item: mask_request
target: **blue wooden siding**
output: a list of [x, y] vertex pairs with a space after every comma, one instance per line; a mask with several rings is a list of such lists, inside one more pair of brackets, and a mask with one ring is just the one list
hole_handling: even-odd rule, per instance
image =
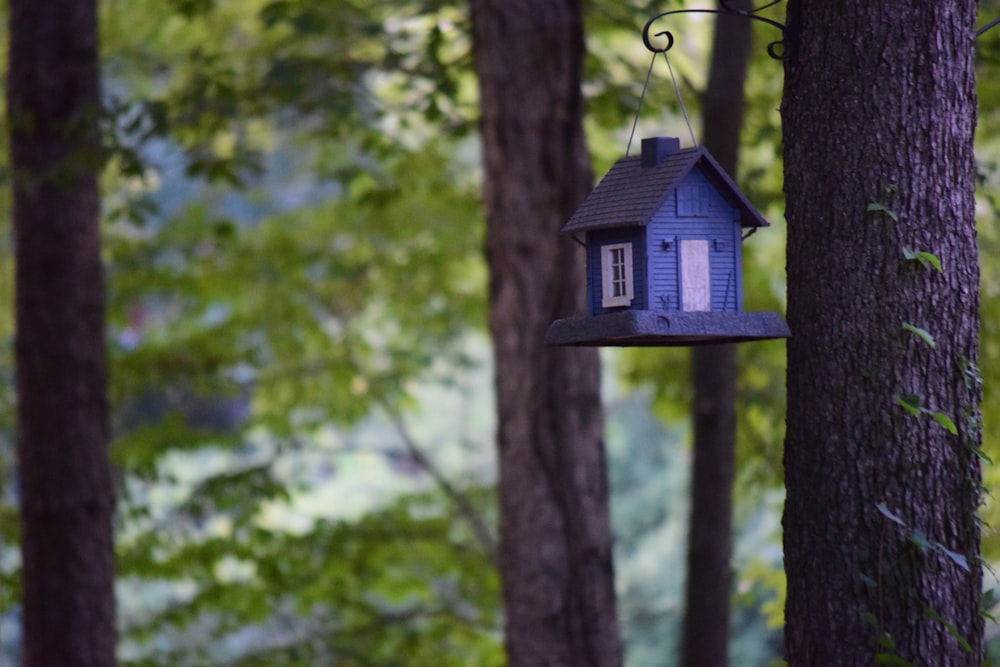
[[[680, 310], [681, 292], [679, 258], [680, 254], [679, 241], [687, 239], [707, 239], [709, 243], [711, 294], [711, 308], [713, 312], [742, 312], [741, 230], [737, 220], [738, 212], [721, 196], [698, 169], [693, 169], [647, 225], [647, 249], [650, 281], [649, 290], [649, 308], [653, 310]], [[690, 214], [682, 217], [677, 215], [679, 195], [682, 200], [682, 210]], [[692, 193], [696, 193], [700, 201], [691, 201]], [[598, 256], [598, 274], [600, 269]]]
[[633, 277], [634, 299], [629, 308], [633, 310], [649, 310], [648, 301], [646, 272], [647, 258], [645, 235], [646, 230], [642, 227], [634, 227], [589, 231], [587, 235], [587, 288], [591, 314], [594, 315], [622, 310], [627, 307], [606, 308], [602, 306], [601, 246], [620, 243], [632, 243]]

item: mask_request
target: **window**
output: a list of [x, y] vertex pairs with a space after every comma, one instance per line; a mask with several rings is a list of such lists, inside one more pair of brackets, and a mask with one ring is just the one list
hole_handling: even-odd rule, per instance
[[676, 190], [677, 215], [684, 217], [700, 217], [708, 215], [708, 210], [709, 206], [707, 188], [700, 184], [688, 184], [679, 186]]
[[602, 307], [608, 307], [629, 306], [634, 297], [632, 248], [632, 243], [606, 245], [601, 247], [602, 285]]

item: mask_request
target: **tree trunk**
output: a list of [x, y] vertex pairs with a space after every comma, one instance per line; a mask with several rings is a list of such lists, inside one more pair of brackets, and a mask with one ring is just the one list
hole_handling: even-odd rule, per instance
[[18, 467], [20, 496], [23, 593], [24, 667], [106, 667], [115, 663], [114, 588], [112, 529], [113, 496], [107, 451], [107, 413], [103, 290], [100, 251], [97, 171], [101, 163], [99, 123], [99, 82], [96, 2], [83, 0], [10, 0], [8, 88], [16, 265], [16, 378], [18, 401]]
[[788, 229], [788, 319], [793, 337], [788, 341], [785, 539], [787, 583], [786, 640], [789, 665], [871, 665], [879, 652], [918, 665], [981, 665], [983, 624], [978, 612], [981, 582], [977, 512], [981, 482], [978, 458], [980, 389], [976, 361], [979, 317], [977, 252], [975, 231], [973, 133], [975, 122], [974, 37], [976, 1], [930, 2], [911, 0], [791, 0], [788, 10], [788, 57], [782, 106]]
[[[735, 345], [696, 346], [692, 351], [694, 441], [691, 486], [691, 510], [688, 535], [687, 572], [682, 640], [681, 664], [687, 667], [723, 667], [728, 664], [729, 615], [731, 598], [732, 494], [734, 480], [736, 417], [735, 411], [737, 367]], [[708, 82], [703, 102], [703, 145], [735, 180], [744, 103], [744, 87], [750, 52], [751, 22], [744, 18], [720, 15], [716, 17]], [[734, 8], [745, 8], [750, 4], [744, 0], [733, 4]]]
[[551, 321], [585, 310], [583, 250], [557, 232], [592, 188], [592, 176], [582, 128], [581, 70], [584, 48], [580, 2], [573, 0], [472, 0], [472, 12], [477, 71], [480, 86], [485, 173], [485, 200], [488, 224], [486, 250], [490, 268], [490, 326], [494, 342], [499, 430], [500, 562], [506, 618], [506, 646], [511, 666], [615, 667], [622, 660], [615, 608], [607, 486], [602, 438], [603, 416], [599, 393], [599, 359], [595, 349], [549, 348], [542, 341]]

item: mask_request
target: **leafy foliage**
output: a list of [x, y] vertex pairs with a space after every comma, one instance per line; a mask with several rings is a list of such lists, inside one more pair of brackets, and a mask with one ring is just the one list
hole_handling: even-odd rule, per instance
[[[126, 588], [155, 575], [163, 583], [173, 582], [170, 597], [163, 603], [130, 616], [127, 624], [126, 665], [216, 664], [249, 665], [393, 665], [404, 654], [412, 665], [502, 665], [502, 651], [494, 638], [499, 634], [499, 594], [497, 577], [484, 567], [488, 555], [470, 546], [453, 511], [434, 493], [397, 499], [394, 504], [355, 521], [319, 520], [304, 533], [236, 521], [229, 530], [211, 533], [192, 523], [189, 530], [149, 531], [123, 549], [119, 561]], [[172, 637], [170, 650], [156, 650], [165, 636]], [[156, 567], [150, 570], [145, 553], [156, 552]], [[197, 489], [191, 499], [206, 496], [206, 489]], [[480, 503], [487, 497], [478, 491]]]
[[[450, 23], [464, 19], [442, 3], [430, 24], [427, 4], [233, 3], [185, 0], [172, 3], [105, 3], [108, 169], [105, 234], [116, 438], [112, 450], [122, 475], [119, 554], [126, 599], [139, 602], [123, 633], [130, 664], [394, 664], [402, 654], [415, 664], [499, 664], [498, 592], [491, 554], [463, 528], [464, 511], [490, 512], [489, 494], [457, 484], [466, 502], [460, 511], [439, 491], [424, 491], [351, 521], [334, 512], [291, 530], [268, 519], [281, 507], [293, 513], [306, 490], [296, 476], [282, 475], [282, 452], [313, 449], [331, 424], [356, 425], [378, 408], [414, 406], [420, 382], [449, 382], [470, 365], [463, 341], [482, 321], [485, 288], [473, 153], [456, 159], [471, 113], [456, 90], [428, 96], [451, 118], [447, 135], [427, 132], [426, 81], [453, 76], [450, 67], [423, 70], [425, 50], [440, 58], [468, 56]], [[0, 551], [2, 607], [16, 603], [17, 562]], [[7, 495], [0, 513], [4, 547], [16, 543], [16, 518]], [[0, 428], [1, 463], [7, 467], [10, 428]], [[391, 43], [382, 43], [390, 19], [402, 20]], [[0, 331], [7, 342], [13, 323], [0, 313]], [[391, 445], [374, 456], [407, 458]], [[195, 484], [179, 482], [194, 469], [201, 471]], [[7, 381], [0, 408], [13, 406]]]

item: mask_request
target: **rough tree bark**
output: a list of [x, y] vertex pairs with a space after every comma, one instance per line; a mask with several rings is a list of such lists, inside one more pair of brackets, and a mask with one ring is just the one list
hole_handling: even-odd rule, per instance
[[488, 225], [486, 247], [490, 270], [490, 327], [494, 342], [499, 430], [500, 562], [506, 618], [506, 646], [511, 666], [613, 667], [622, 663], [614, 596], [608, 497], [602, 439], [603, 417], [599, 393], [599, 360], [595, 349], [546, 348], [542, 340], [551, 321], [584, 310], [583, 251], [557, 232], [593, 186], [582, 126], [581, 74], [584, 43], [579, 0], [472, 0], [474, 47], [480, 88], [485, 172], [485, 201]]
[[[788, 319], [793, 337], [788, 341], [785, 542], [787, 582], [786, 641], [789, 665], [869, 665], [880, 651], [916, 665], [980, 665], [983, 657], [977, 505], [980, 497], [977, 348], [979, 316], [977, 251], [975, 230], [973, 133], [975, 122], [974, 42], [975, 0], [928, 2], [920, 0], [790, 0], [785, 91], [782, 105], [788, 230]], [[942, 264], [939, 272], [928, 255], [908, 260], [916, 252], [932, 253]], [[935, 344], [907, 327], [925, 329]]]
[[[694, 435], [685, 601], [681, 648], [681, 664], [690, 667], [723, 667], [728, 664], [728, 636], [731, 595], [732, 499], [735, 465], [736, 415], [735, 411], [737, 371], [735, 345], [698, 346], [692, 350], [693, 400], [692, 411]], [[702, 105], [703, 125], [703, 144], [724, 169], [735, 179], [744, 105], [744, 86], [750, 53], [751, 21], [742, 18], [722, 15], [716, 17], [708, 82]], [[750, 6], [746, 0], [740, 0], [731, 6], [740, 9]]]
[[97, 173], [100, 163], [97, 9], [95, 0], [11, 0], [9, 7], [10, 46], [7, 95], [10, 128], [16, 274], [16, 382], [18, 401], [18, 475], [20, 495], [23, 596], [24, 667], [107, 667], [115, 664], [115, 642], [112, 527], [113, 494], [107, 452], [107, 413], [103, 291], [98, 221], [99, 209]]

